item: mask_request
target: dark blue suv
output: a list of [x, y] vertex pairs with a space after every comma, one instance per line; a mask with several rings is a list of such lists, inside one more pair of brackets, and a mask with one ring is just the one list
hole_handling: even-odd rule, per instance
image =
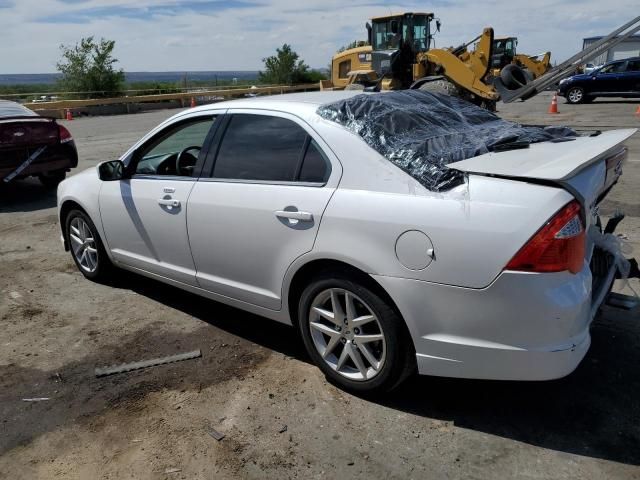
[[591, 101], [597, 97], [618, 97], [631, 98], [640, 97], [640, 56], [623, 60], [613, 61], [587, 74], [578, 74], [560, 81], [558, 94], [565, 97], [569, 103], [575, 104]]

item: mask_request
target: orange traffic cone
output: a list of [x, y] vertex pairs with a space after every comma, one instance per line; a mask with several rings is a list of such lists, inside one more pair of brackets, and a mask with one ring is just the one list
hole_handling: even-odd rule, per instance
[[71, 111], [70, 109], [66, 109], [66, 120], [70, 121], [73, 120], [73, 116]]
[[548, 112], [550, 114], [556, 114], [558, 113], [557, 98], [557, 93], [554, 93]]
[[190, 105], [192, 109], [193, 108], [196, 107], [195, 97], [191, 97], [191, 101]]
[[640, 117], [640, 105], [639, 105], [636, 110], [635, 115]]

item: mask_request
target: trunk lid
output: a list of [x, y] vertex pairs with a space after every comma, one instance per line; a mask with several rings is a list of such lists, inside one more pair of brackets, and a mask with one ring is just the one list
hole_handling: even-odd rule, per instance
[[0, 118], [0, 150], [5, 150], [25, 148], [33, 148], [45, 145], [54, 145], [58, 143], [60, 134], [57, 124], [54, 119], [36, 116], [35, 117], [23, 116], [11, 117]]
[[462, 161], [451, 163], [448, 167], [472, 174], [487, 175], [527, 181], [534, 181], [557, 184], [570, 191], [585, 207], [588, 211], [600, 201], [622, 173], [621, 166], [626, 156], [626, 149], [621, 144], [635, 133], [638, 129], [622, 129], [603, 132], [597, 136], [579, 137], [570, 141], [533, 143], [528, 148], [501, 152], [492, 152]]

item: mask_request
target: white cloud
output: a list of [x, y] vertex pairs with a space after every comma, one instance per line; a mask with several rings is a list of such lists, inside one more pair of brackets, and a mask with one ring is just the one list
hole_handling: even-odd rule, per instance
[[[256, 70], [262, 67], [261, 59], [273, 53], [276, 47], [289, 42], [311, 67], [325, 67], [337, 48], [353, 40], [366, 38], [365, 21], [372, 16], [402, 11], [423, 11], [425, 1], [400, 4], [362, 0], [348, 3], [336, 0], [308, 0], [301, 2], [286, 0], [242, 0], [214, 2], [175, 0], [145, 0], [134, 2], [119, 0], [2, 0], [0, 4], [0, 73], [34, 73], [54, 71], [61, 43], [74, 43], [84, 36], [92, 35], [116, 40], [116, 56], [126, 71], [211, 70]], [[472, 39], [486, 26], [493, 26], [497, 35], [518, 35], [520, 52], [533, 54], [551, 49], [553, 60], [563, 60], [580, 49], [584, 37], [605, 34], [626, 21], [637, 8], [637, 0], [586, 1], [568, 0], [563, 1], [541, 0], [530, 2], [512, 0], [454, 1], [427, 2], [442, 21], [442, 31], [437, 38], [437, 46], [456, 45]]]

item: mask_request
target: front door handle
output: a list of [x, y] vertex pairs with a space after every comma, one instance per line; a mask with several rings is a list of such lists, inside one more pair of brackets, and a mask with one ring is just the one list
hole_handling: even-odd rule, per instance
[[180, 207], [180, 201], [175, 199], [159, 199], [158, 202], [159, 205], [163, 206], [176, 208]]
[[291, 220], [304, 221], [308, 222], [313, 221], [313, 214], [309, 212], [299, 211], [289, 211], [283, 210], [281, 211], [276, 211], [275, 214], [278, 218], [283, 218]]

